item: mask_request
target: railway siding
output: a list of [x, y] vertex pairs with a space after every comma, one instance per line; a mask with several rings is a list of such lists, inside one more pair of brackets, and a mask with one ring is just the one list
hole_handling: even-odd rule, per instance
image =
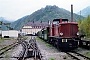
[[86, 49], [90, 50], [90, 39], [85, 38], [81, 38], [80, 43], [79, 41], [80, 45], [79, 46]]
[[3, 40], [0, 44], [0, 60], [10, 60], [11, 56], [11, 54], [14, 48], [18, 45], [16, 41], [17, 41], [17, 40], [13, 38], [11, 38]]
[[81, 54], [74, 51], [70, 52], [65, 52], [72, 57], [74, 58], [72, 59], [83, 60], [90, 60], [90, 58], [87, 57]]

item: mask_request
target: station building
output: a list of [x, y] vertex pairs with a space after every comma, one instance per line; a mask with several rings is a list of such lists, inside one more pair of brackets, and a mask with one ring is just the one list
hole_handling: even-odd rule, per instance
[[35, 35], [37, 32], [46, 27], [48, 27], [48, 22], [29, 22], [23, 26], [21, 30], [23, 34], [24, 33], [28, 35]]

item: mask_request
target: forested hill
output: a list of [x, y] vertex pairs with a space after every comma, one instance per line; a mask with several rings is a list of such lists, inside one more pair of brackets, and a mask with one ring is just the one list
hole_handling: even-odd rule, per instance
[[3, 18], [5, 17], [0, 17], [0, 21], [7, 23], [11, 21], [7, 21], [6, 19]]
[[[7, 20], [3, 17], [0, 17], [0, 21], [2, 21], [4, 23], [11, 23], [11, 22]], [[3, 23], [2, 26], [0, 26], [2, 29], [3, 30], [7, 30], [7, 28]]]
[[[46, 6], [45, 8], [41, 8], [41, 9], [34, 12], [30, 15], [28, 15], [17, 20], [18, 21], [13, 22], [11, 26], [15, 28], [13, 29], [17, 29], [17, 30], [21, 28], [22, 28], [22, 26], [28, 22], [37, 21], [50, 21], [56, 18], [65, 18], [71, 20], [70, 16], [71, 18], [71, 13], [68, 11], [62, 8], [60, 8], [54, 5], [55, 6]], [[85, 18], [81, 16], [82, 17], [78, 16], [80, 15], [74, 14], [74, 21], [77, 21], [80, 17], [80, 19], [83, 18], [81, 19]]]

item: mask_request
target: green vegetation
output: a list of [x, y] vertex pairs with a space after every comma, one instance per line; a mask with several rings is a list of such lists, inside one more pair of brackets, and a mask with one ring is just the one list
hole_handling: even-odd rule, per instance
[[90, 57], [90, 52], [87, 52], [85, 55], [89, 57]]
[[38, 37], [36, 37], [36, 40], [39, 40], [45, 43], [46, 42]]
[[86, 35], [86, 37], [90, 37], [90, 16], [89, 16], [83, 20], [78, 20], [78, 24], [80, 33], [82, 33]]
[[39, 40], [45, 43], [46, 46], [51, 47], [53, 46], [49, 44], [43, 40], [38, 37], [36, 37], [36, 40]]
[[56, 60], [54, 58], [50, 58], [49, 60]]
[[3, 37], [2, 39], [0, 35], [0, 43], [3, 42]]
[[63, 59], [67, 59], [69, 57], [67, 56], [63, 56]]
[[6, 48], [1, 50], [0, 53], [1, 53], [7, 50], [13, 46], [7, 46]]
[[4, 40], [0, 39], [0, 43]]
[[8, 58], [10, 55], [7, 53], [5, 53], [5, 58]]
[[75, 51], [77, 52], [83, 50], [81, 48], [77, 48]]
[[29, 37], [25, 36], [18, 35], [18, 37], [17, 39], [19, 39], [25, 40]]
[[11, 40], [11, 38], [3, 38], [3, 40]]
[[25, 40], [29, 37], [26, 36], [22, 36], [21, 38]]
[[11, 38], [2, 38], [0, 35], [0, 42], [4, 41], [5, 40], [11, 40]]
[[51, 47], [53, 46], [51, 45], [47, 43], [46, 42], [46, 46]]
[[0, 37], [0, 43], [4, 41], [5, 40], [11, 40], [13, 38], [1, 38], [1, 35]]

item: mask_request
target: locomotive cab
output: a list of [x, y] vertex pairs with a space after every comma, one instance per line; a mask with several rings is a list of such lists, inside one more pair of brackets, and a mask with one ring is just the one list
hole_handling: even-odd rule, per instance
[[68, 21], [68, 19], [54, 19], [53, 22], [52, 21], [50, 28], [51, 26], [50, 31], [50, 36], [54, 36], [59, 37], [60, 35], [60, 23], [67, 23]]
[[78, 26], [77, 22], [68, 22], [68, 19], [54, 19], [52, 25], [51, 30], [52, 30], [51, 34], [52, 32], [53, 36], [63, 37], [67, 38], [65, 37], [70, 38], [78, 38], [78, 34], [77, 36], [78, 30]]

